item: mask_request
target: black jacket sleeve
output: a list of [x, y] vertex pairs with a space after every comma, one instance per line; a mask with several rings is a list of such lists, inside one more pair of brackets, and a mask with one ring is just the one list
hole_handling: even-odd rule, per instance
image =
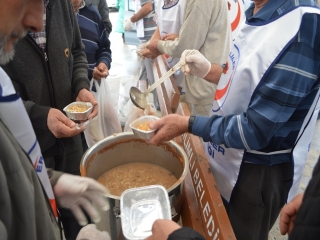
[[294, 226], [289, 236], [289, 240], [298, 240], [302, 239], [305, 240], [309, 240], [318, 239], [320, 235], [320, 219], [319, 215], [320, 211], [320, 155], [318, 161], [313, 171], [313, 175], [305, 191], [301, 205], [295, 219]]
[[168, 240], [205, 240], [205, 238], [197, 232], [191, 228], [187, 227], [183, 227], [181, 228], [176, 230], [169, 235]]

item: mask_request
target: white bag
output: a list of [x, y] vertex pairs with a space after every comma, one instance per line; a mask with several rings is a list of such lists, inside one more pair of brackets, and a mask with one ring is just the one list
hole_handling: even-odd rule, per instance
[[130, 75], [126, 76], [122, 76], [120, 82], [119, 91], [118, 110], [118, 114], [120, 121], [122, 125], [126, 125], [125, 124], [127, 120], [127, 117], [131, 110], [133, 105], [130, 99], [129, 91], [132, 86], [136, 86], [137, 84], [137, 79], [135, 79], [133, 75]]
[[112, 99], [110, 95], [110, 91], [106, 79], [102, 78], [100, 81], [100, 87], [97, 80], [92, 79], [90, 83], [90, 90], [94, 82], [97, 93], [92, 91], [98, 103], [98, 115], [94, 118], [90, 120], [84, 132], [87, 144], [89, 148], [99, 141], [115, 133], [123, 132], [122, 131], [118, 115], [114, 108], [114, 104]]
[[132, 132], [132, 130], [130, 126], [131, 123], [137, 119], [143, 116], [154, 115], [156, 115], [157, 110], [156, 109], [153, 103], [148, 103], [147, 109], [143, 110], [134, 106], [132, 107], [130, 112], [127, 117], [127, 120], [124, 127], [124, 132]]

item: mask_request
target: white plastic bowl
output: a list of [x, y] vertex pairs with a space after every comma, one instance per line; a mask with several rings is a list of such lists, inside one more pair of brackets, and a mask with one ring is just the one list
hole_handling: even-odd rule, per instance
[[134, 134], [134, 135], [138, 137], [146, 140], [150, 140], [155, 133], [156, 129], [148, 131], [145, 131], [138, 128], [141, 124], [146, 124], [146, 123], [154, 121], [159, 120], [159, 118], [155, 116], [144, 116], [137, 119], [130, 124], [130, 126]]

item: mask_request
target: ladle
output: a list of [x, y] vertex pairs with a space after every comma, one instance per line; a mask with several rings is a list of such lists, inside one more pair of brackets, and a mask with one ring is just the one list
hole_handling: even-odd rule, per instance
[[[130, 97], [133, 104], [139, 108], [144, 109], [147, 107], [147, 102], [146, 98], [149, 93], [154, 90], [154, 89], [168, 78], [184, 65], [185, 63], [181, 61], [180, 61], [175, 65], [158, 80], [150, 86], [147, 90], [143, 92], [138, 89], [138, 88], [133, 86], [133, 87], [130, 88]], [[190, 51], [187, 56], [193, 53], [195, 51]]]

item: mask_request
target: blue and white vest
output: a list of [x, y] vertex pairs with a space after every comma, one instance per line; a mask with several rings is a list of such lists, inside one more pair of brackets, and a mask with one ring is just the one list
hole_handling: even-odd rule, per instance
[[[272, 67], [276, 59], [287, 44], [295, 37], [299, 30], [302, 17], [305, 13], [315, 13], [320, 14], [320, 10], [312, 7], [299, 7], [275, 20], [266, 24], [258, 25], [253, 25], [243, 22], [239, 33], [229, 56], [228, 65], [229, 70], [222, 76], [217, 87], [216, 93], [212, 108], [212, 115], [219, 115], [226, 116], [232, 114], [240, 114], [248, 108], [252, 94], [263, 77], [266, 72]], [[243, 159], [244, 150], [231, 148], [227, 148], [223, 145], [216, 145], [207, 141], [204, 145], [204, 149], [210, 164], [210, 166], [221, 194], [229, 202], [232, 191], [237, 181], [241, 164]], [[290, 201], [295, 195], [299, 186], [306, 160], [319, 109], [320, 108], [319, 93], [318, 92], [299, 132], [294, 149], [289, 149], [282, 151], [268, 153], [246, 150], [255, 154], [279, 154], [289, 152], [293, 152], [294, 175], [293, 184], [289, 193], [288, 201]], [[223, 154], [218, 149], [224, 149]], [[266, 44], [270, 47], [265, 48]]]
[[57, 218], [56, 201], [53, 192], [42, 155], [41, 150], [28, 115], [22, 101], [20, 97], [16, 92], [8, 75], [4, 71], [0, 66], [0, 116], [6, 126], [25, 152], [29, 155], [35, 170], [45, 190], [51, 204], [54, 213]]

